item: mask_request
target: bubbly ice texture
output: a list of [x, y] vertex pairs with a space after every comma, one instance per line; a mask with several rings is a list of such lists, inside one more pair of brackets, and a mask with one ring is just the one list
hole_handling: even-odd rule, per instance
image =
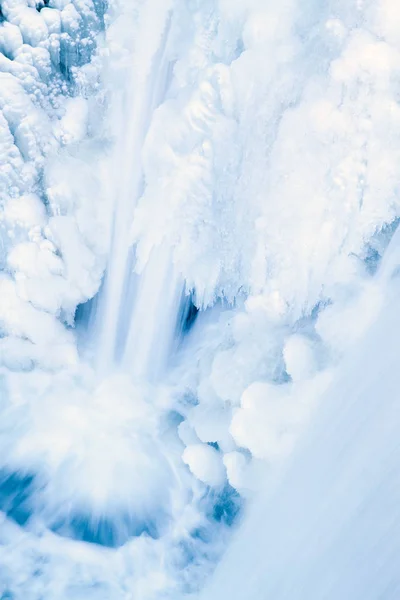
[[94, 170], [94, 164], [101, 165], [102, 159], [91, 134], [98, 76], [96, 65], [87, 63], [102, 25], [98, 2], [52, 2], [47, 6], [32, 1], [6, 0], [1, 5], [0, 30], [0, 130], [1, 150], [0, 159], [1, 231], [2, 305], [0, 317], [2, 333], [1, 346], [2, 364], [12, 369], [39, 368], [56, 370], [68, 365], [73, 367], [78, 361], [75, 341], [70, 330], [77, 305], [95, 294], [101, 281], [107, 245], [106, 199], [101, 193], [100, 181]]

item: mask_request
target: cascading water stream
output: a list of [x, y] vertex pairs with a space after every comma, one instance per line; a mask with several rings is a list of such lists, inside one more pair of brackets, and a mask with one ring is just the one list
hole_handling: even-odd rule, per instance
[[182, 285], [181, 279], [175, 271], [172, 264], [170, 254], [167, 249], [161, 247], [154, 250], [143, 273], [138, 279], [134, 305], [128, 325], [128, 332], [122, 360], [122, 367], [136, 379], [152, 379], [162, 372], [163, 367], [166, 363], [167, 355], [171, 345], [176, 319], [176, 313], [179, 307]]
[[[172, 348], [178, 317], [184, 303], [182, 299], [184, 281], [173, 265], [171, 249], [164, 240], [150, 251], [147, 262], [138, 269], [132, 231], [136, 207], [146, 187], [143, 159], [146, 137], [152, 123], [153, 113], [165, 99], [171, 76], [171, 43], [173, 16], [169, 3], [162, 0], [151, 0], [129, 21], [131, 6], [125, 6], [129, 37], [133, 23], [137, 30], [133, 45], [129, 40], [124, 59], [129, 61], [122, 70], [127, 80], [116, 100], [113, 94], [108, 116], [115, 135], [113, 151], [109, 159], [108, 182], [113, 208], [113, 222], [108, 264], [104, 281], [97, 301], [93, 304], [89, 327], [93, 327], [92, 338], [96, 340], [95, 375], [91, 370], [76, 408], [78, 415], [75, 423], [79, 432], [84, 432], [83, 448], [73, 476], [80, 481], [72, 500], [60, 507], [57, 498], [53, 504], [45, 500], [38, 511], [48, 527], [60, 535], [115, 548], [144, 533], [155, 539], [168, 532], [168, 523], [181, 516], [186, 500], [186, 493], [182, 486], [176, 464], [181, 462], [179, 450], [164, 452], [158, 429], [169, 431], [169, 413], [157, 404], [158, 385]], [[67, 412], [74, 401], [69, 398]], [[111, 74], [111, 89], [115, 83]]]
[[163, 248], [155, 249], [141, 274], [135, 273], [135, 254], [131, 239], [131, 226], [136, 204], [145, 186], [142, 161], [142, 149], [152, 118], [153, 112], [163, 100], [167, 89], [171, 63], [168, 54], [168, 42], [171, 30], [172, 14], [168, 7], [161, 8], [156, 1], [148, 5], [148, 14], [163, 13], [158, 20], [158, 30], [147, 45], [147, 50], [134, 60], [129, 71], [129, 81], [120, 108], [114, 167], [111, 176], [116, 192], [111, 245], [108, 265], [96, 319], [96, 328], [99, 332], [97, 359], [97, 370], [103, 375], [111, 371], [116, 363], [136, 378], [143, 378], [162, 368], [174, 330], [182, 283], [174, 272], [168, 249]]

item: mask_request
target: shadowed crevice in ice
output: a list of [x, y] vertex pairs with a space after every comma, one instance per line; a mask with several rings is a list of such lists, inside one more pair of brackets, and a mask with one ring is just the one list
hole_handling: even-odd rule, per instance
[[[235, 489], [227, 483], [222, 489], [210, 488], [204, 500], [206, 505], [204, 508], [205, 513], [211, 522], [222, 524], [228, 527], [232, 527], [236, 522], [240, 515], [241, 510], [243, 506], [243, 500]], [[200, 529], [199, 534], [201, 538]]]
[[181, 300], [181, 304], [177, 320], [176, 327], [176, 334], [177, 339], [181, 339], [190, 332], [195, 323], [198, 316], [199, 310], [194, 303], [194, 299], [193, 294], [187, 295], [183, 292]]
[[75, 509], [68, 514], [57, 517], [51, 515], [48, 510], [41, 508], [40, 492], [34, 475], [4, 472], [0, 476], [0, 510], [9, 518], [22, 527], [26, 526], [31, 518], [42, 523], [52, 531], [63, 537], [111, 548], [117, 548], [126, 543], [129, 539], [143, 535], [155, 539], [159, 538], [168, 521], [167, 515], [160, 510], [155, 516], [137, 517], [122, 511], [111, 516], [107, 515], [98, 516]]
[[94, 297], [90, 299], [85, 302], [78, 305], [75, 312], [74, 322], [74, 326], [77, 332], [78, 340], [83, 343], [83, 342], [87, 343], [89, 341], [88, 336], [89, 331], [93, 323], [93, 319], [98, 305], [100, 291]]
[[33, 513], [30, 501], [33, 489], [34, 476], [27, 474], [11, 473], [2, 471], [0, 474], [0, 510], [22, 527], [26, 524]]
[[129, 539], [143, 535], [146, 535], [154, 539], [158, 539], [160, 535], [158, 524], [150, 519], [146, 522], [142, 520], [135, 520], [134, 516], [123, 514], [112, 517], [103, 516], [97, 517], [82, 513], [71, 515], [70, 519], [66, 521], [64, 518], [50, 527], [53, 532], [63, 537], [111, 548], [117, 548], [126, 543]]
[[[243, 506], [243, 500], [233, 488], [228, 484], [219, 490], [208, 488], [199, 504], [199, 508], [204, 516], [195, 528], [182, 538], [177, 545], [175, 559], [176, 568], [185, 569], [194, 574], [190, 569], [196, 565], [204, 564], [213, 565], [218, 559], [239, 520]], [[194, 580], [188, 582], [187, 592], [193, 591], [197, 584]]]
[[41, 0], [38, 2], [36, 2], [36, 10], [39, 12], [44, 8], [48, 6], [49, 4], [49, 0]]
[[364, 262], [367, 273], [372, 276], [377, 272], [381, 263], [383, 255], [385, 251], [396, 231], [399, 225], [400, 219], [396, 218], [389, 224], [385, 225], [377, 232], [371, 238], [365, 246], [363, 253], [360, 257]]

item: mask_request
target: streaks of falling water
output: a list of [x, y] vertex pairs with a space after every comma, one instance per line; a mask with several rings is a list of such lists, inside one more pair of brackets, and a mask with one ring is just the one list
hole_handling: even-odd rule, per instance
[[168, 353], [168, 343], [175, 327], [176, 313], [179, 308], [178, 298], [183, 285], [173, 271], [169, 252], [162, 249], [153, 251], [148, 264], [141, 275], [135, 274], [135, 253], [130, 243], [130, 229], [136, 204], [145, 186], [142, 165], [142, 148], [154, 111], [164, 98], [168, 84], [171, 63], [168, 54], [168, 48], [172, 19], [172, 12], [164, 9], [164, 19], [160, 23], [159, 35], [154, 37], [154, 46], [147, 49], [145, 56], [132, 65], [130, 83], [127, 88], [119, 121], [120, 131], [117, 143], [117, 172], [112, 174], [115, 179], [115, 207], [110, 255], [96, 319], [96, 327], [99, 331], [97, 358], [97, 370], [103, 375], [111, 371], [116, 362], [137, 378], [147, 376], [161, 366]]
[[162, 373], [163, 368], [168, 359], [168, 352], [171, 347], [180, 301], [182, 282], [173, 267], [169, 252], [164, 247], [153, 249], [149, 262], [140, 278], [135, 297], [135, 301], [128, 326], [128, 333], [122, 361], [123, 368], [136, 379], [152, 380]]

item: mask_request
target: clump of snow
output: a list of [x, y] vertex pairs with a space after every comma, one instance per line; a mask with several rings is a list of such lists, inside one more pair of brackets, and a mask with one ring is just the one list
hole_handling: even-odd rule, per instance
[[241, 399], [241, 406], [235, 413], [231, 423], [230, 430], [238, 446], [248, 448], [254, 457], [266, 460], [273, 463], [285, 457], [293, 450], [294, 445], [318, 400], [326, 388], [330, 381], [328, 374], [323, 374], [306, 383], [296, 385], [288, 384], [279, 386], [264, 382], [256, 382], [250, 385], [244, 392]]
[[193, 444], [186, 447], [183, 453], [183, 460], [188, 466], [193, 474], [201, 481], [207, 485], [215, 487], [222, 486], [226, 478], [226, 474], [221, 455], [214, 447], [206, 444]]
[[311, 341], [303, 336], [296, 334], [289, 337], [286, 341], [283, 350], [283, 356], [285, 363], [287, 372], [293, 381], [300, 381], [304, 379], [308, 379], [313, 376], [317, 368], [315, 353]]
[[243, 453], [237, 451], [233, 451], [225, 454], [223, 459], [224, 465], [226, 469], [227, 475], [228, 480], [231, 486], [241, 491], [243, 484], [243, 475], [245, 471], [248, 464], [248, 461]]
[[85, 98], [77, 96], [77, 97], [68, 98], [65, 103], [65, 113], [58, 123], [57, 123], [55, 132], [57, 137], [60, 139], [61, 144], [65, 145], [66, 144], [77, 143], [83, 140], [87, 134], [88, 118], [88, 102]]

